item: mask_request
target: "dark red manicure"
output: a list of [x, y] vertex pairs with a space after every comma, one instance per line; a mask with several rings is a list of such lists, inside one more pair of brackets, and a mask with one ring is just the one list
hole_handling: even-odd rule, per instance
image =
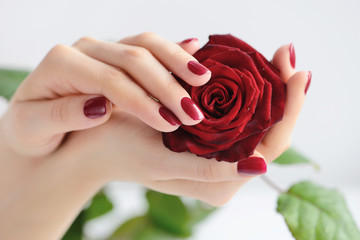
[[198, 39], [196, 38], [188, 38], [190, 39], [186, 39], [179, 43], [182, 44], [186, 44], [191, 42], [192, 41], [196, 41], [194, 40], [198, 41]]
[[159, 110], [159, 114], [167, 121], [172, 125], [174, 126], [179, 125], [181, 125], [181, 123], [179, 119], [168, 109], [164, 107], [160, 107]]
[[99, 118], [105, 115], [107, 110], [106, 109], [106, 98], [104, 97], [97, 97], [88, 100], [85, 102], [83, 112], [84, 110], [84, 115], [89, 118], [94, 119]]
[[181, 105], [184, 111], [194, 120], [202, 120], [204, 117], [203, 113], [201, 111], [198, 106], [197, 106], [193, 100], [187, 97], [183, 97], [181, 101]]
[[189, 61], [187, 65], [188, 65], [189, 70], [193, 73], [197, 75], [202, 75], [208, 72], [209, 72], [209, 68], [208, 70], [206, 67], [199, 63], [195, 61]]
[[246, 159], [239, 161], [237, 165], [237, 169], [239, 174], [246, 175], [258, 175], [265, 174], [267, 170], [267, 166], [263, 158], [257, 157], [250, 157]]
[[312, 73], [310, 70], [308, 73], [308, 79], [304, 92], [306, 96], [308, 90], [309, 89], [312, 77]]
[[290, 61], [292, 68], [296, 69], [295, 68], [296, 60], [296, 56], [293, 43], [291, 43], [289, 49], [290, 57]]

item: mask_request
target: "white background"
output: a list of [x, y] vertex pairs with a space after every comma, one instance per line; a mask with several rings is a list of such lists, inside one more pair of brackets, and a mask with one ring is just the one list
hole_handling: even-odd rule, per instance
[[[210, 33], [231, 33], [250, 43], [267, 57], [271, 58], [274, 51], [282, 44], [294, 42], [297, 56], [297, 70], [312, 70], [313, 78], [305, 105], [293, 135], [293, 146], [300, 150], [321, 166], [321, 172], [315, 172], [309, 167], [294, 167], [286, 168], [273, 166], [269, 168], [268, 176], [284, 189], [296, 181], [308, 179], [330, 187], [337, 187], [344, 193], [358, 225], [360, 224], [360, 168], [359, 147], [360, 119], [359, 107], [360, 99], [360, 60], [360, 1], [312, 1], [308, 0], [296, 1], [241, 0], [237, 1], [185, 0], [134, 0], [122, 1], [118, 0], [98, 1], [90, 0], [72, 1], [68, 0], [56, 1], [42, 0], [30, 1], [0, 0], [0, 66], [34, 68], [50, 48], [57, 43], [71, 44], [79, 38], [85, 35], [107, 40], [116, 40], [129, 35], [147, 31], [153, 31], [173, 41], [178, 41], [190, 37], [198, 37], [203, 44]], [[270, 189], [257, 179], [245, 186], [227, 206], [220, 210], [200, 227], [194, 239], [292, 239], [282, 219], [275, 211], [277, 193]], [[140, 212], [144, 207], [137, 196], [141, 193], [137, 185], [121, 184], [114, 193], [121, 203], [117, 213], [103, 220], [101, 225], [92, 224], [88, 229], [89, 233], [99, 237], [104, 235], [104, 231], [114, 223], [115, 219], [123, 219], [131, 215], [133, 211]]]

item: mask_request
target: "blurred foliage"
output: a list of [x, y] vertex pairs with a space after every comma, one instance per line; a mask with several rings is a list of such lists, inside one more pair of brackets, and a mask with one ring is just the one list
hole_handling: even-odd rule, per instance
[[7, 69], [0, 68], [0, 96], [2, 96], [9, 100], [11, 97], [15, 92], [17, 88], [26, 77], [29, 73], [28, 71]]
[[147, 215], [136, 217], [129, 220], [120, 226], [113, 234], [109, 239], [112, 240], [123, 240], [127, 239], [132, 240], [171, 240], [180, 239], [180, 238], [169, 233], [155, 225]]
[[186, 237], [190, 236], [191, 232], [190, 226], [188, 225], [188, 221], [190, 217], [185, 205], [180, 198], [174, 196], [163, 194], [153, 191], [148, 191], [146, 195], [147, 200], [149, 205], [148, 213], [151, 219], [155, 224], [168, 231], [176, 235]]
[[62, 239], [65, 240], [81, 240], [83, 236], [83, 228], [85, 224], [85, 217], [86, 211], [82, 210], [80, 213], [74, 221], [68, 230], [65, 234]]
[[92, 198], [90, 206], [87, 209], [85, 217], [85, 221], [88, 221], [103, 215], [109, 212], [113, 209], [113, 204], [105, 194], [103, 191], [100, 191]]
[[303, 164], [308, 164], [313, 166], [315, 170], [320, 170], [320, 168], [317, 164], [298, 152], [298, 151], [292, 148], [290, 148], [283, 153], [276, 159], [273, 162], [273, 163], [281, 165]]
[[[329, 190], [310, 182], [300, 182], [292, 186], [287, 192], [281, 193], [278, 199], [277, 211], [282, 214], [294, 238], [298, 240], [326, 240], [330, 239], [343, 240], [360, 240], [360, 233], [347, 207], [343, 196], [337, 190]], [[198, 201], [185, 204], [181, 198], [148, 190], [146, 196], [149, 210], [144, 215], [131, 218], [116, 229], [109, 239], [114, 240], [122, 239], [129, 240], [164, 240], [183, 239], [192, 235], [195, 226], [207, 217], [216, 209]], [[62, 239], [67, 240], [80, 240], [84, 238], [83, 228], [87, 222], [109, 213], [114, 205], [104, 192], [101, 191], [94, 196], [89, 205], [81, 211]], [[19, 85], [29, 73], [29, 71], [4, 69], [0, 69], [0, 96], [10, 99]], [[280, 165], [311, 164], [315, 169], [319, 169], [318, 165], [293, 149], [289, 149], [273, 162]]]
[[148, 205], [148, 211], [145, 215], [133, 218], [127, 221], [116, 230], [110, 239], [112, 240], [123, 239], [143, 240], [180, 239], [186, 238], [192, 235], [194, 227], [215, 210], [216, 208], [195, 200], [186, 204], [178, 197], [157, 192], [150, 190], [146, 191], [146, 197]]

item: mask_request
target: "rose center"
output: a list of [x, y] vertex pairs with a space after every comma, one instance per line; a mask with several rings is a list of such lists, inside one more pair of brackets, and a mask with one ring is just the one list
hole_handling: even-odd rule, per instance
[[222, 117], [228, 113], [235, 103], [237, 101], [242, 99], [235, 100], [238, 98], [237, 93], [238, 88], [233, 82], [226, 79], [212, 79], [211, 83], [205, 87], [203, 92], [201, 93], [199, 101], [203, 110], [209, 116], [217, 119]]

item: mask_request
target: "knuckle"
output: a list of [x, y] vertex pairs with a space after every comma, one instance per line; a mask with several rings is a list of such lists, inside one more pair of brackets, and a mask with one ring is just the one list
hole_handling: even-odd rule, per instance
[[45, 58], [45, 59], [49, 61], [49, 60], [52, 61], [52, 60], [58, 62], [60, 58], [61, 59], [68, 55], [69, 51], [69, 47], [65, 45], [61, 44], [57, 44], [59, 45], [55, 45], [48, 53]]
[[84, 36], [82, 37], [73, 44], [74, 47], [78, 47], [85, 43], [93, 42], [94, 40], [94, 39], [88, 36]]
[[113, 84], [117, 82], [119, 80], [120, 76], [120, 72], [113, 68], [104, 67], [99, 70], [99, 77], [101, 80], [103, 84], [107, 84], [111, 86], [115, 86]]
[[166, 50], [171, 58], [184, 59], [188, 59], [190, 58], [190, 54], [189, 54], [179, 46], [177, 45], [171, 45]]
[[139, 59], [143, 59], [148, 57], [152, 54], [146, 49], [141, 47], [132, 46], [128, 46], [130, 47], [125, 48], [123, 54], [127, 57], [133, 59], [135, 59], [137, 62]]
[[69, 106], [69, 100], [65, 99], [62, 99], [61, 101], [53, 105], [51, 109], [51, 119], [56, 122], [64, 122], [68, 119], [68, 115], [67, 106]]
[[198, 171], [197, 169], [199, 176], [200, 176], [207, 181], [211, 182], [215, 182], [219, 181], [219, 173], [217, 168], [209, 161], [204, 165], [198, 165]]
[[158, 35], [153, 32], [144, 32], [140, 34], [135, 37], [136, 40], [141, 43], [148, 41], [151, 39], [155, 38]]
[[123, 81], [120, 81], [129, 78], [129, 77], [120, 70], [110, 67], [105, 67], [98, 70], [98, 78], [100, 83], [100, 87], [99, 90], [101, 94], [106, 95], [110, 92], [118, 88], [119, 84]]

